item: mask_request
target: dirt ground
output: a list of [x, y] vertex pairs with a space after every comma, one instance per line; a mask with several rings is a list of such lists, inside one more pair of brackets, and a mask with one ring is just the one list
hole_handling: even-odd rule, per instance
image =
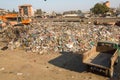
[[[77, 54], [73, 54], [65, 52], [61, 53], [55, 53], [49, 52], [45, 54], [44, 54], [28, 53], [22, 50], [18, 50], [19, 49], [15, 50], [10, 50], [0, 51], [0, 80], [115, 80], [115, 79], [110, 79], [107, 77], [97, 74], [89, 72], [86, 72], [86, 67], [82, 62], [82, 58], [81, 56]], [[116, 80], [119, 80], [117, 78]]]

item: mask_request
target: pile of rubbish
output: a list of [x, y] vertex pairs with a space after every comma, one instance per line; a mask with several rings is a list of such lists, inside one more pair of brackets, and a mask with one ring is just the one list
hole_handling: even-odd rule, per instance
[[54, 51], [57, 52], [67, 51], [78, 52], [84, 52], [92, 48], [92, 46], [97, 45], [95, 44], [99, 41], [108, 41], [117, 42], [118, 44], [119, 40], [118, 36], [120, 33], [120, 27], [114, 26], [93, 25], [91, 24], [81, 24], [78, 22], [46, 22], [40, 21], [42, 22], [37, 22], [30, 24], [32, 25], [20, 26], [15, 26], [17, 27], [10, 26], [5, 29], [3, 29], [0, 33], [1, 40], [0, 41], [4, 41], [5, 42], [7, 47], [12, 50], [17, 48], [20, 47], [24, 48], [27, 51], [33, 52], [37, 53], [42, 54], [46, 52]]

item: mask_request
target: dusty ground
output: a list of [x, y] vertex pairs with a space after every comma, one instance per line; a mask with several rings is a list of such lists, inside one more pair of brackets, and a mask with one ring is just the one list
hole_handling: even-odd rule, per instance
[[27, 53], [22, 50], [17, 50], [9, 51], [11, 50], [6, 50], [4, 51], [0, 51], [0, 80], [111, 80], [107, 77], [106, 77], [92, 73], [88, 72], [86, 72], [86, 69], [84, 64], [82, 64], [81, 60], [81, 56], [76, 54], [64, 53], [49, 53], [41, 55], [40, 54], [32, 53]]

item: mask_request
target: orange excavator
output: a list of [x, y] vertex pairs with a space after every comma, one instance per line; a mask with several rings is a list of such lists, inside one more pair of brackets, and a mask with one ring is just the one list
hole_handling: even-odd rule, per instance
[[5, 23], [11, 24], [12, 25], [21, 24], [26, 25], [30, 24], [32, 20], [30, 18], [26, 18], [18, 16], [18, 14], [8, 13], [10, 14], [7, 14], [0, 16], [0, 20], [1, 20]]
[[22, 24], [27, 25], [31, 23], [33, 21], [29, 18], [23, 18], [21, 21]]

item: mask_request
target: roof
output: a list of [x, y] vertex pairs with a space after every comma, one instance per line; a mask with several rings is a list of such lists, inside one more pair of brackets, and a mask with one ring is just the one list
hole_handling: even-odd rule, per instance
[[5, 10], [2, 8], [0, 8], [0, 10]]
[[1, 8], [0, 8], [0, 10], [5, 10]]
[[18, 7], [26, 6], [30, 6], [31, 7], [33, 5], [29, 4], [23, 4], [25, 5], [21, 5]]

